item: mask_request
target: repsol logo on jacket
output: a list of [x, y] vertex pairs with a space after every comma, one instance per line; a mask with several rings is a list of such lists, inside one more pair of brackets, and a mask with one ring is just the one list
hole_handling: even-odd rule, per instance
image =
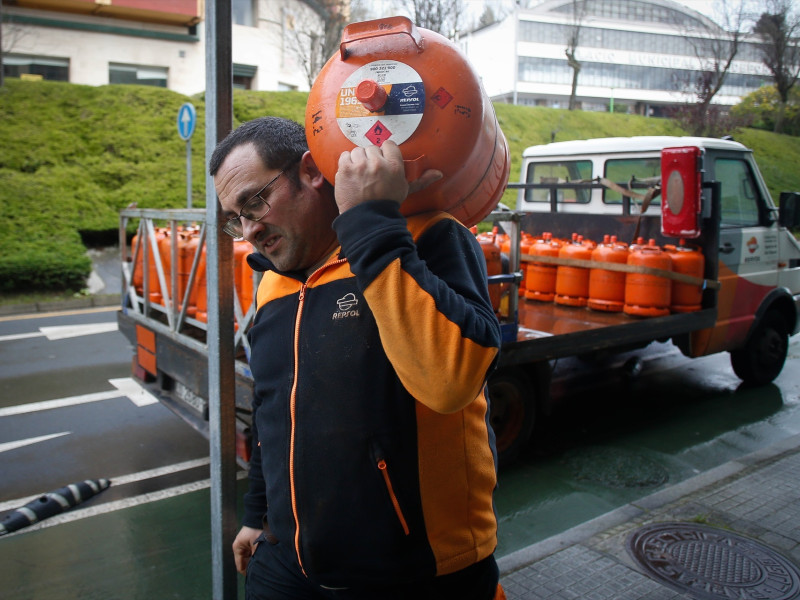
[[357, 307], [359, 301], [353, 292], [346, 294], [337, 300], [337, 306], [338, 310], [332, 314], [332, 319], [341, 319], [351, 317], [358, 317], [360, 313], [356, 307]]

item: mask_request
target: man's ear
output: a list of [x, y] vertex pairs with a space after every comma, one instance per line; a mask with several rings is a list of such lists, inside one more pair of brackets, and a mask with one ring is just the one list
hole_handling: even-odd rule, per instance
[[299, 170], [300, 179], [306, 179], [311, 187], [319, 188], [325, 183], [325, 179], [315, 162], [310, 152], [311, 151], [306, 151], [301, 158]]

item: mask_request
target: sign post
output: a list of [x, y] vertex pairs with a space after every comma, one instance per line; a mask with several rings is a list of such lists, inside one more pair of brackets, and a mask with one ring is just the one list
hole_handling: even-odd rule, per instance
[[192, 208], [192, 189], [191, 138], [195, 130], [197, 118], [195, 107], [190, 103], [185, 103], [179, 108], [177, 119], [177, 127], [179, 135], [186, 143], [187, 197], [187, 208]]

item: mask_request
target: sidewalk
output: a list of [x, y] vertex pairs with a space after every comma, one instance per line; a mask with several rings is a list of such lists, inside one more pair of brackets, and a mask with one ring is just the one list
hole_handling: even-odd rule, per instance
[[800, 435], [795, 435], [770, 447], [732, 461], [693, 478], [660, 491], [500, 559], [501, 580], [508, 599], [586, 599], [595, 600], [696, 598], [700, 599], [763, 598], [786, 600], [800, 597]]

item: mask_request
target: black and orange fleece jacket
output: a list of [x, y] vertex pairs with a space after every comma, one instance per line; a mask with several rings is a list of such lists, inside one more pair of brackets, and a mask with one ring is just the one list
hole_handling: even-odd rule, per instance
[[265, 521], [280, 543], [291, 547], [306, 577], [320, 585], [353, 587], [366, 584], [399, 582], [458, 571], [490, 555], [496, 547], [496, 520], [492, 497], [496, 482], [496, 456], [486, 394], [486, 378], [497, 357], [501, 333], [488, 296], [485, 261], [474, 235], [444, 212], [403, 218], [395, 202], [375, 200], [349, 210], [333, 222], [341, 247], [310, 277], [275, 271], [267, 259], [257, 254], [249, 256], [250, 267], [265, 272], [257, 294], [258, 311], [249, 335], [254, 382], [253, 453], [250, 468], [250, 487], [245, 499], [244, 525], [260, 529]]

